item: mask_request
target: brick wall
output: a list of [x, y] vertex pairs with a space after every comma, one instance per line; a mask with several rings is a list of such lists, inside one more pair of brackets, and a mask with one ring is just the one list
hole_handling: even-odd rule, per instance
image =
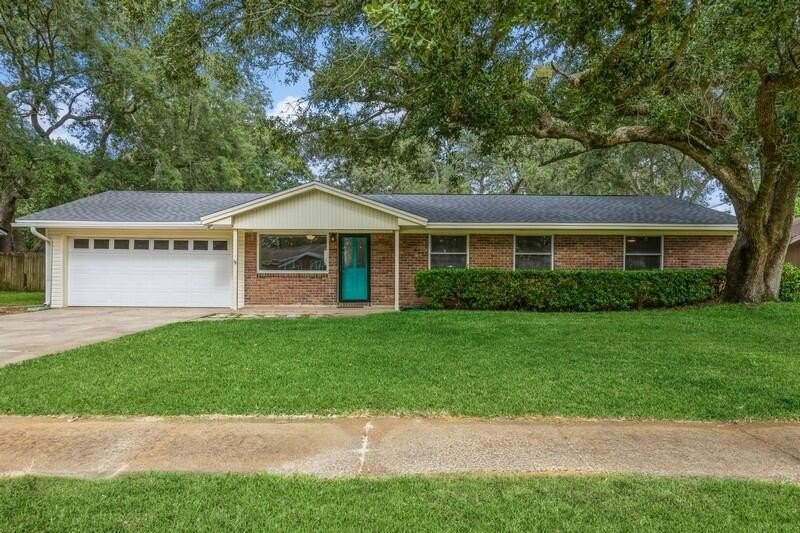
[[417, 271], [428, 268], [428, 234], [400, 234], [400, 305], [403, 307], [409, 307], [420, 306], [424, 304], [424, 300], [417, 297], [414, 288], [414, 277]]
[[371, 238], [370, 271], [370, 285], [371, 303], [374, 305], [394, 305], [394, 234], [387, 234], [372, 234]]
[[245, 234], [245, 305], [336, 305], [338, 300], [338, 242], [329, 242], [329, 272], [325, 274], [298, 273], [258, 274], [257, 269], [257, 233], [251, 232]]
[[493, 268], [507, 270], [513, 269], [513, 235], [476, 234], [469, 236], [469, 257], [470, 267], [477, 268]]
[[556, 235], [554, 242], [554, 269], [623, 269], [623, 258], [624, 251], [623, 244], [623, 237], [619, 235]]
[[[329, 241], [329, 272], [325, 274], [284, 273], [258, 274], [257, 269], [257, 234], [252, 232], [245, 235], [245, 305], [338, 305], [338, 234], [335, 241]], [[371, 268], [371, 279], [370, 296], [372, 305], [394, 305], [394, 234], [372, 234], [370, 242], [371, 246], [370, 262]]]
[[[330, 243], [329, 256], [330, 271], [326, 274], [257, 274], [257, 238], [256, 233], [246, 233], [245, 238], [245, 305], [336, 305], [338, 301], [338, 239]], [[554, 243], [554, 264], [556, 269], [622, 269], [624, 262], [623, 236], [619, 235], [556, 235]], [[733, 240], [729, 237], [707, 236], [665, 236], [664, 241], [664, 268], [697, 268], [725, 266]], [[394, 234], [372, 234], [371, 239], [371, 302], [375, 305], [393, 305], [394, 291]], [[407, 307], [424, 305], [424, 301], [416, 296], [414, 289], [415, 272], [428, 268], [428, 236], [424, 234], [400, 234], [400, 306]], [[476, 235], [470, 235], [470, 266], [474, 268], [513, 269], [513, 235]]]
[[726, 236], [664, 236], [664, 268], [701, 268], [726, 267], [727, 259], [734, 242], [732, 237]]

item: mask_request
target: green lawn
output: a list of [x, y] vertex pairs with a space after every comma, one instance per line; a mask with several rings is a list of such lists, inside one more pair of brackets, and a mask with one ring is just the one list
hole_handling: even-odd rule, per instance
[[44, 293], [40, 292], [5, 291], [0, 290], [0, 307], [11, 307], [26, 306], [41, 305], [44, 301]]
[[353, 318], [243, 320], [182, 323], [0, 369], [0, 412], [23, 414], [249, 414], [444, 413], [481, 416], [547, 415], [683, 419], [800, 419], [800, 304], [769, 304], [756, 307], [722, 306], [680, 310], [616, 313], [558, 314], [467, 312], [410, 312]]
[[783, 531], [796, 530], [800, 521], [800, 485], [723, 480], [675, 479], [629, 477], [412, 477], [375, 480], [320, 480], [302, 477], [286, 478], [267, 476], [139, 475], [103, 481], [30, 477], [0, 480], [0, 517], [4, 531], [255, 531], [552, 531]]

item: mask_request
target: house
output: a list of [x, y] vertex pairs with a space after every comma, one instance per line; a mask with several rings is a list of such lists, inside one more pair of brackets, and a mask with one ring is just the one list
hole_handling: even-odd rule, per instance
[[796, 218], [792, 224], [790, 242], [787, 249], [785, 261], [794, 265], [795, 266], [800, 267], [800, 218]]
[[276, 193], [202, 193], [110, 191], [18, 218], [14, 226], [26, 227], [46, 242], [47, 300], [51, 306], [169, 306], [238, 308], [256, 305], [371, 305], [397, 308], [422, 304], [414, 292], [414, 273], [426, 268], [585, 269], [699, 268], [724, 266], [737, 228], [734, 216], [669, 197], [643, 196], [556, 196], [405, 194], [355, 194], [314, 182]]

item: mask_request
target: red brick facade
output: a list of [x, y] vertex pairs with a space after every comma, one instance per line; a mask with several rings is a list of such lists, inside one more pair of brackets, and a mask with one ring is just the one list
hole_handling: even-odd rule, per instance
[[709, 236], [664, 236], [664, 268], [674, 269], [691, 268], [709, 268], [726, 266], [728, 257], [734, 243], [733, 237]]
[[479, 234], [469, 235], [469, 259], [470, 267], [475, 268], [494, 268], [508, 270], [513, 269], [514, 240], [512, 235]]
[[[258, 274], [257, 269], [257, 233], [246, 233], [245, 238], [245, 261], [244, 276], [246, 305], [338, 305], [338, 235], [331, 234], [329, 242], [329, 272], [325, 274], [288, 273], [284, 274]], [[555, 235], [554, 240], [554, 269], [622, 269], [624, 264], [623, 235]], [[730, 236], [664, 236], [664, 268], [691, 268], [724, 267], [733, 242]], [[372, 304], [389, 306], [394, 304], [394, 234], [371, 234], [370, 291]], [[414, 289], [414, 277], [418, 271], [428, 268], [428, 234], [400, 234], [400, 306], [405, 307], [420, 306], [425, 302], [416, 296]], [[475, 234], [469, 236], [469, 263], [471, 268], [496, 268], [509, 270], [513, 268], [513, 236], [509, 234]]]
[[414, 279], [416, 272], [428, 268], [428, 234], [400, 234], [400, 305], [404, 307], [422, 306], [425, 301], [417, 297], [414, 288]]
[[394, 234], [384, 234], [371, 234], [370, 273], [370, 297], [372, 305], [385, 305], [390, 306], [394, 305]]
[[245, 297], [245, 305], [336, 305], [338, 298], [338, 243], [329, 240], [329, 272], [325, 274], [302, 273], [258, 274], [257, 269], [257, 254], [258, 242], [256, 233], [245, 233], [245, 265], [244, 269]]
[[623, 236], [619, 235], [556, 235], [554, 242], [554, 269], [622, 269], [624, 264], [624, 256]]

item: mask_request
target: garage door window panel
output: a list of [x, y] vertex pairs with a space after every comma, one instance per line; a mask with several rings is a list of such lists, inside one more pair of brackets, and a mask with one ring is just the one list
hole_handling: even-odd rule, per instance
[[110, 243], [109, 239], [94, 239], [93, 242], [93, 248], [99, 250], [108, 250], [110, 247]]
[[117, 250], [126, 250], [130, 249], [130, 241], [128, 240], [115, 239], [114, 242], [114, 249]]

